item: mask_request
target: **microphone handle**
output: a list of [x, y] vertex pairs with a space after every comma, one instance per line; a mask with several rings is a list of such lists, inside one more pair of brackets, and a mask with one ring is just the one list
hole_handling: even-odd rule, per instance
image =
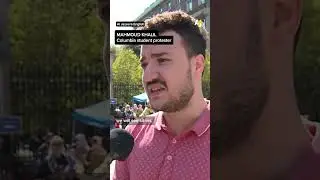
[[115, 158], [111, 158], [113, 157], [109, 154], [108, 154], [105, 161], [106, 161], [106, 163], [110, 165], [114, 159]]

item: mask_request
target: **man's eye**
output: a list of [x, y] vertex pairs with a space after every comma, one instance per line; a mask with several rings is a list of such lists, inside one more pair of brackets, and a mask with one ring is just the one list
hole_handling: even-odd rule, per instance
[[161, 58], [159, 58], [158, 61], [159, 63], [163, 63], [164, 62], [169, 61], [169, 59]]

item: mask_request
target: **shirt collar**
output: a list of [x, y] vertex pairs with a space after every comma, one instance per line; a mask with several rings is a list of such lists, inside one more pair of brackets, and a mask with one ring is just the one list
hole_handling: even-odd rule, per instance
[[164, 126], [165, 128], [165, 125], [163, 121], [163, 117], [162, 119], [163, 115], [163, 111], [159, 111], [155, 117], [155, 127], [157, 130], [161, 130]]
[[[196, 121], [194, 125], [191, 127], [190, 131], [194, 132], [197, 136], [201, 136], [203, 134], [210, 128], [210, 104], [209, 102], [207, 106]], [[161, 111], [159, 112], [158, 112], [155, 118], [156, 122], [155, 123], [155, 128], [158, 130], [162, 130], [166, 127], [163, 116], [163, 112]]]

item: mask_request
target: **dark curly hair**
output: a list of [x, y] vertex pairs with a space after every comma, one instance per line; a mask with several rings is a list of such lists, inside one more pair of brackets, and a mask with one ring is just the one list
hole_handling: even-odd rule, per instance
[[201, 54], [205, 57], [205, 53], [207, 46], [207, 34], [201, 30], [197, 24], [197, 20], [191, 16], [184, 12], [179, 10], [179, 11], [166, 12], [158, 14], [151, 18], [146, 20], [144, 27], [139, 28], [139, 30], [156, 30], [160, 33], [171, 30], [175, 32], [181, 36], [183, 40], [184, 45], [189, 57], [196, 55]]

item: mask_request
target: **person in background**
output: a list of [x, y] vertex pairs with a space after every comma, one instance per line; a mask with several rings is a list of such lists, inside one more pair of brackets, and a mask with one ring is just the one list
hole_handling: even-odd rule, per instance
[[93, 136], [92, 139], [92, 144], [90, 150], [88, 154], [88, 165], [86, 171], [87, 173], [92, 174], [94, 170], [100, 166], [103, 162], [106, 156], [106, 150], [103, 148], [102, 143], [102, 137], [98, 136]]
[[43, 139], [42, 143], [39, 147], [38, 149], [38, 153], [40, 154], [41, 159], [47, 156], [48, 151], [50, 143], [51, 140], [53, 136], [54, 136], [52, 132], [48, 131], [46, 135], [47, 136], [42, 137]]
[[133, 104], [133, 108], [132, 106], [133, 110], [137, 110], [138, 108], [137, 104]]
[[120, 111], [121, 112], [125, 111], [124, 110], [124, 107], [121, 105], [119, 105], [118, 108]]
[[17, 152], [16, 156], [18, 159], [18, 163], [20, 166], [21, 167], [20, 172], [21, 176], [18, 178], [22, 180], [27, 180], [31, 178], [37, 173], [36, 168], [38, 164], [37, 164], [34, 153], [31, 150], [29, 144], [23, 144], [22, 148]]
[[121, 123], [120, 125], [121, 120], [119, 119], [118, 121], [116, 118], [113, 120], [114, 124], [114, 128], [121, 128]]
[[131, 109], [129, 104], [128, 103], [125, 107], [124, 114], [125, 112], [125, 117], [128, 119], [132, 118], [134, 115], [132, 110]]
[[134, 119], [134, 113], [132, 112], [129, 104], [128, 103], [125, 107], [124, 113], [124, 117], [122, 122], [121, 124], [122, 128], [124, 128], [129, 124], [132, 119]]
[[143, 109], [143, 108], [141, 104], [139, 104], [136, 109], [134, 113], [135, 116], [133, 117], [137, 118], [140, 117], [141, 113], [142, 115]]
[[34, 155], [33, 151], [30, 149], [30, 145], [28, 144], [24, 144], [23, 147], [21, 155], [20, 153], [20, 158], [24, 161], [26, 162], [33, 161]]
[[124, 113], [119, 109], [121, 108], [117, 108], [115, 111], [114, 119], [115, 127], [118, 128], [122, 126], [122, 120], [124, 119], [124, 115], [123, 115]]
[[50, 142], [48, 155], [45, 160], [41, 165], [39, 168], [39, 171], [36, 177], [36, 179], [54, 180], [58, 179], [65, 180], [77, 180], [78, 178], [76, 177], [75, 168], [75, 163], [71, 157], [66, 154], [64, 144], [64, 140], [59, 136], [53, 136]]
[[142, 113], [141, 113], [139, 117], [145, 117], [154, 113], [149, 102], [148, 102]]
[[122, 115], [121, 109], [118, 107], [116, 107], [115, 110], [115, 114], [116, 118], [120, 118]]
[[118, 105], [115, 109], [116, 113], [118, 111], [121, 111], [119, 106]]
[[110, 162], [112, 162], [112, 158], [111, 158], [110, 154], [107, 154], [102, 163], [102, 164], [93, 171], [93, 175], [100, 176], [98, 175], [102, 175], [108, 179], [109, 179], [110, 175]]
[[142, 113], [144, 109], [143, 108], [142, 104], [139, 104], [138, 107], [136, 114], [136, 117], [140, 117], [140, 116]]
[[75, 166], [76, 172], [77, 174], [81, 174], [85, 173], [85, 170], [88, 164], [87, 157], [90, 150], [88, 143], [84, 134], [77, 134], [74, 138], [73, 148], [70, 153], [72, 158], [75, 160]]
[[[121, 110], [123, 111], [121, 112], [125, 112], [126, 108], [127, 110], [127, 105], [129, 104], [126, 103], [124, 103]], [[129, 106], [130, 106], [131, 105], [129, 105]]]
[[137, 104], [133, 104], [132, 111], [135, 118], [137, 117], [138, 108]]
[[114, 122], [114, 127], [116, 128], [120, 128], [122, 123], [123, 115], [119, 107], [117, 106], [114, 113], [114, 120], [113, 118]]

